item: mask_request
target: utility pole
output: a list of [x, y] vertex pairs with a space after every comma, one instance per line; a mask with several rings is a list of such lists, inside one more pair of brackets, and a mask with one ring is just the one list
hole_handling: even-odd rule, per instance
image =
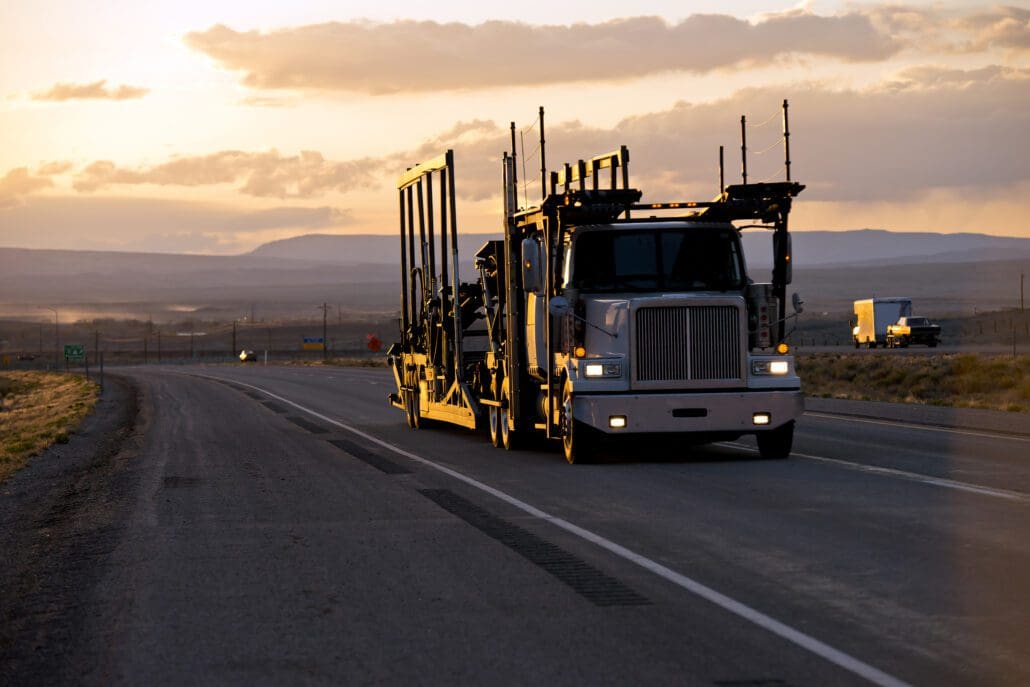
[[99, 354], [99, 336], [100, 334], [99, 330], [94, 330], [94, 354], [95, 356]]
[[1020, 309], [1021, 313], [1024, 312], [1024, 287], [1025, 273], [1021, 272], [1020, 279]]
[[323, 335], [322, 339], [323, 347], [323, 360], [326, 360], [328, 356], [327, 341], [327, 315], [329, 308], [328, 303], [323, 303], [320, 307], [323, 313]]
[[55, 370], [59, 369], [60, 363], [60, 349], [59, 326], [59, 317], [57, 309], [44, 306], [38, 306], [42, 309], [49, 310], [54, 313], [55, 317], [55, 358], [54, 362]]
[[231, 355], [237, 355], [237, 321], [238, 320], [234, 319], [232, 325], [232, 336]]

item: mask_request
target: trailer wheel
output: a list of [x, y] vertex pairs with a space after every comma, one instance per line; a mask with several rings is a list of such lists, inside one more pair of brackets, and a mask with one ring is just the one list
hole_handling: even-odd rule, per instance
[[490, 439], [492, 446], [497, 447], [501, 447], [500, 416], [500, 408], [493, 406], [489, 406], [488, 415], [488, 424]]
[[407, 424], [410, 428], [415, 428], [415, 417], [413, 409], [413, 394], [409, 389], [404, 391], [404, 401]]
[[498, 409], [498, 414], [500, 438], [501, 445], [507, 450], [513, 450], [518, 448], [519, 440], [519, 433], [510, 428], [511, 407], [511, 403], [507, 389], [502, 391], [502, 407]]
[[760, 456], [764, 459], [785, 459], [789, 457], [791, 450], [795, 423], [792, 421], [774, 430], [758, 433], [756, 437]]
[[420, 392], [417, 392], [412, 395], [412, 413], [413, 423], [412, 425], [414, 429], [423, 429], [427, 426], [428, 421], [421, 417], [420, 410]]
[[572, 385], [567, 379], [563, 387], [560, 421], [561, 422], [563, 451], [565, 458], [569, 464], [588, 463], [592, 461], [592, 437], [588, 428], [574, 418]]

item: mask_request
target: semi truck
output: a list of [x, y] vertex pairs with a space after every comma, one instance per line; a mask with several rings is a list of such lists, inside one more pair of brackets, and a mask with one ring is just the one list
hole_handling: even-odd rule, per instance
[[[511, 128], [511, 150], [501, 155], [502, 236], [486, 243], [476, 252], [477, 279], [465, 282], [458, 275], [455, 156], [452, 150], [407, 169], [398, 179], [400, 230], [401, 305], [399, 338], [387, 351], [397, 388], [388, 401], [406, 414], [408, 425], [419, 430], [436, 421], [487, 431], [492, 445], [511, 450], [533, 434], [560, 442], [568, 463], [590, 462], [606, 438], [655, 436], [701, 442], [755, 435], [762, 458], [786, 458], [791, 451], [795, 420], [804, 410], [799, 381], [787, 339], [786, 289], [792, 274], [788, 212], [804, 186], [790, 179], [788, 102], [783, 102], [787, 181], [746, 184], [746, 145], [742, 142], [743, 183], [725, 186], [721, 147], [719, 194], [711, 201], [642, 202], [642, 191], [629, 185], [628, 147], [547, 170], [542, 107], [539, 112], [542, 199], [533, 206], [520, 206], [514, 123]], [[771, 231], [774, 265], [769, 283], [756, 283], [748, 276], [739, 231], [755, 227]], [[801, 312], [801, 301], [794, 293], [794, 312]]]
[[852, 334], [854, 347], [859, 348], [862, 344], [872, 349], [878, 346], [887, 344], [888, 326], [895, 324], [900, 318], [911, 316], [912, 312], [912, 303], [910, 298], [897, 297], [873, 298], [854, 301], [854, 317], [852, 321]]

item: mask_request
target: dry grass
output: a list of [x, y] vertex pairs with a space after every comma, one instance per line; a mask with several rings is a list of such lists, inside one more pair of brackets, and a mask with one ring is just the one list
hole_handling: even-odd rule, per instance
[[386, 367], [386, 357], [383, 355], [374, 357], [333, 357], [326, 359], [297, 359], [286, 361], [274, 361], [276, 365], [320, 366], [351, 367]]
[[914, 403], [960, 407], [983, 408], [1030, 413], [1030, 356], [976, 355], [969, 354], [899, 355], [884, 351], [878, 355], [815, 353], [799, 356], [797, 364], [806, 395], [834, 398]]
[[67, 374], [24, 371], [0, 373], [0, 459], [0, 482], [22, 467], [30, 457], [39, 453], [54, 443], [66, 443], [70, 435], [94, 407], [97, 396], [97, 385], [81, 377]]

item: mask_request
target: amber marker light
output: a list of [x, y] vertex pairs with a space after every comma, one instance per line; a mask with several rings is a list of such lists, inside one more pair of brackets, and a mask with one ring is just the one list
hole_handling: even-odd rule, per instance
[[787, 343], [781, 341], [778, 345], [776, 349], [779, 354], [787, 354], [790, 349]]

